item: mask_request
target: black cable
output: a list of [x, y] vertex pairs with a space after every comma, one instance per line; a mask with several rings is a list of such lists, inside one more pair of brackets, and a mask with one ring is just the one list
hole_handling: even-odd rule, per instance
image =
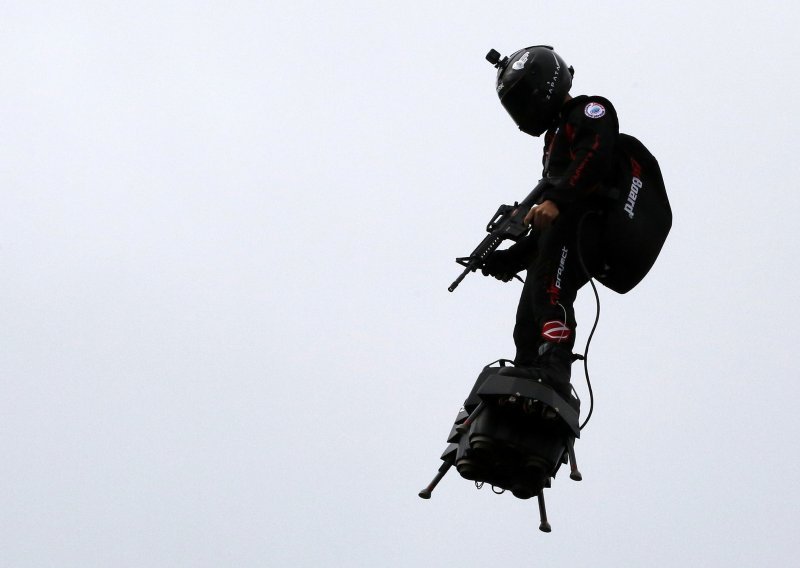
[[600, 313], [600, 298], [594, 281], [584, 261], [581, 249], [581, 237], [583, 224], [588, 217], [593, 214], [597, 214], [596, 210], [584, 213], [579, 222], [576, 236], [577, 244], [577, 254], [579, 263], [591, 286], [595, 297], [596, 309], [596, 313], [595, 320], [588, 338], [583, 355], [579, 357], [583, 362], [586, 381], [590, 398], [590, 407], [586, 418], [583, 423], [579, 428], [581, 431], [586, 426], [593, 412], [594, 402], [593, 390], [591, 384], [588, 367], [588, 353], [591, 342], [599, 321]]

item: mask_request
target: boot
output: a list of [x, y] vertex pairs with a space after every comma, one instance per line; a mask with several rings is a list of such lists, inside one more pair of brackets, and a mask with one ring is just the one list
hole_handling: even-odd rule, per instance
[[534, 365], [538, 370], [541, 378], [566, 400], [570, 402], [572, 389], [570, 384], [571, 370], [571, 366], [574, 359], [570, 344], [564, 344], [545, 342], [539, 347], [539, 354]]

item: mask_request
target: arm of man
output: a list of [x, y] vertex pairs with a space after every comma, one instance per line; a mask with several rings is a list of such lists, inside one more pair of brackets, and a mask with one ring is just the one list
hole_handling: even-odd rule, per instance
[[610, 102], [602, 97], [593, 96], [574, 99], [563, 126], [563, 132], [558, 135], [566, 137], [569, 145], [569, 155], [570, 161], [564, 172], [558, 172], [561, 181], [544, 192], [542, 203], [532, 208], [526, 217], [524, 222], [531, 223], [538, 229], [545, 229], [558, 217], [560, 210], [573, 204], [593, 191], [607, 176], [613, 165], [614, 148], [619, 134], [619, 128], [616, 113]]

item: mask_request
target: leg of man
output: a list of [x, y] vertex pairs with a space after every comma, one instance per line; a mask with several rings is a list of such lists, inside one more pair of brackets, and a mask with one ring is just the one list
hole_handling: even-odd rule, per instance
[[578, 257], [579, 253], [590, 270], [595, 266], [597, 238], [592, 237], [598, 233], [599, 222], [594, 222], [595, 215], [591, 214], [581, 226], [581, 246], [579, 251], [577, 244], [577, 236], [580, 220], [588, 209], [584, 207], [562, 213], [551, 227], [540, 234], [538, 252], [530, 266], [520, 299], [514, 332], [514, 338], [517, 351], [515, 362], [518, 366], [545, 366], [552, 362], [555, 366], [560, 379], [568, 381], [574, 343], [576, 324], [573, 305], [578, 289], [588, 281]]

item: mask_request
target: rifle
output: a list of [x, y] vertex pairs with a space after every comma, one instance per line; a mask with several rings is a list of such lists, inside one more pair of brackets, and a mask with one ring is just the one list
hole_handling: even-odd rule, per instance
[[531, 192], [520, 202], [513, 205], [502, 204], [486, 226], [487, 235], [469, 256], [456, 258], [456, 262], [465, 267], [464, 272], [447, 288], [451, 293], [468, 274], [482, 268], [487, 257], [498, 248], [504, 240], [509, 239], [516, 242], [528, 234], [530, 227], [522, 222], [532, 206], [536, 204], [545, 189], [552, 186], [556, 180], [549, 178], [543, 178]]

